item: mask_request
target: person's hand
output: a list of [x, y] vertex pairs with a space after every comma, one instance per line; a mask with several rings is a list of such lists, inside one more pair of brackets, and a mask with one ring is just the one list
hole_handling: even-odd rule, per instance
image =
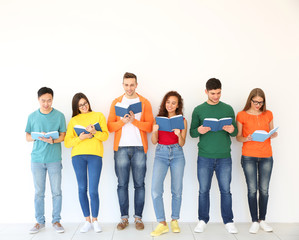
[[225, 125], [224, 127], [223, 125], [223, 130], [229, 133], [230, 133], [234, 132], [234, 128], [235, 129], [233, 125]]
[[126, 124], [130, 122], [130, 116], [131, 115], [128, 114], [124, 115], [124, 117], [120, 120], [122, 120], [124, 124]]
[[245, 142], [252, 141], [252, 135], [250, 134], [246, 137]]
[[[40, 140], [47, 143], [51, 144], [55, 143], [54, 142], [52, 137], [48, 138], [43, 137], [39, 137], [39, 141]], [[45, 134], [44, 132], [43, 134]]]
[[131, 124], [135, 119], [135, 116], [133, 112], [133, 111], [128, 112], [130, 113], [130, 120]]
[[86, 129], [87, 131], [93, 134], [96, 134], [96, 131], [94, 125], [91, 124], [87, 126]]
[[92, 133], [85, 134], [83, 131], [79, 136], [80, 140], [83, 140], [92, 138], [93, 134], [92, 136]]
[[178, 138], [181, 134], [181, 130], [179, 129], [173, 129], [173, 130], [176, 136], [177, 134]]
[[154, 124], [153, 127], [153, 132], [157, 132], [159, 129], [159, 125], [158, 124]]
[[269, 137], [272, 139], [278, 136], [278, 133], [276, 132], [274, 133]]
[[209, 127], [205, 127], [202, 125], [197, 128], [199, 129], [197, 129], [200, 134], [204, 134], [210, 131], [212, 129]]

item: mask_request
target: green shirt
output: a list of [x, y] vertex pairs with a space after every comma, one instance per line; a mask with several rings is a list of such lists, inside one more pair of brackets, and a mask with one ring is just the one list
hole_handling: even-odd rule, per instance
[[[231, 147], [230, 149], [231, 141], [230, 136], [235, 137], [237, 134], [237, 129], [235, 119], [235, 115], [233, 110], [231, 106], [220, 101], [217, 105], [211, 105], [206, 102], [200, 105], [195, 108], [192, 114], [192, 119], [190, 129], [190, 135], [194, 138], [199, 137], [198, 150], [198, 155], [202, 157], [211, 158], [227, 158], [231, 157]], [[216, 119], [231, 117], [233, 120], [232, 124], [235, 128], [234, 132], [230, 134], [223, 130], [216, 132], [209, 131], [205, 134], [200, 134], [197, 129], [202, 125], [205, 118], [218, 118]]]

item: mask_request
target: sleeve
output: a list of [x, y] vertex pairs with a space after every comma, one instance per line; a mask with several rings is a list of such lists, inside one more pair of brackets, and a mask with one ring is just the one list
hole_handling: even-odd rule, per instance
[[193, 110], [191, 123], [190, 128], [190, 135], [192, 138], [196, 138], [200, 136], [200, 134], [197, 129], [198, 129], [198, 128], [201, 124], [200, 125], [200, 120], [196, 110], [196, 108]]
[[66, 132], [67, 128], [66, 130], [66, 123], [64, 114], [61, 113], [60, 122], [59, 131], [60, 133], [65, 132]]
[[273, 113], [272, 112], [268, 110], [267, 113], [268, 118], [269, 120], [269, 124], [273, 119]]
[[105, 141], [107, 140], [109, 136], [108, 129], [106, 122], [105, 116], [101, 113], [100, 112], [99, 119], [99, 123], [102, 130], [103, 131], [97, 131], [95, 135], [94, 133], [94, 137], [100, 141]]
[[65, 138], [64, 141], [64, 143], [65, 147], [70, 148], [76, 146], [81, 142], [80, 138], [76, 135], [74, 128], [72, 119], [71, 119], [68, 125]]
[[230, 112], [231, 112], [230, 114], [232, 118], [232, 124], [234, 127], [234, 131], [228, 135], [232, 136], [230, 137], [235, 137], [237, 135], [238, 131], [235, 119], [235, 116], [233, 108], [230, 106]]
[[25, 130], [25, 132], [30, 133], [32, 132], [31, 123], [31, 114], [28, 118]]
[[135, 119], [134, 120], [132, 123], [132, 124], [142, 131], [150, 133], [151, 131], [152, 133], [152, 127], [154, 119], [152, 111], [152, 109], [151, 105], [149, 101], [146, 101], [144, 105], [144, 121], [139, 121]]
[[118, 100], [114, 100], [111, 105], [109, 115], [108, 117], [108, 121], [107, 125], [109, 132], [115, 132], [121, 129], [124, 125], [124, 124], [121, 120], [121, 119], [116, 116], [115, 109], [115, 105], [117, 101]]
[[237, 114], [236, 121], [237, 121], [241, 123], [243, 126], [244, 122], [244, 119], [243, 114], [244, 113], [240, 112]]

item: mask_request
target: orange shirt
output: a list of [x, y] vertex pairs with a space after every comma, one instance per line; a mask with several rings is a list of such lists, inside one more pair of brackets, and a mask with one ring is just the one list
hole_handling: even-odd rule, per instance
[[[259, 115], [253, 115], [248, 113], [244, 111], [239, 112], [236, 119], [238, 122], [242, 124], [242, 133], [243, 137], [247, 137], [248, 135], [253, 133], [256, 130], [264, 130], [268, 132], [270, 131], [269, 126], [270, 122], [273, 120], [273, 116], [272, 112], [267, 110]], [[269, 137], [268, 139], [263, 142], [258, 142], [254, 141], [244, 142], [243, 144], [242, 151], [242, 155], [246, 156], [255, 157], [265, 158], [270, 157], [272, 156], [272, 152], [271, 141]]]

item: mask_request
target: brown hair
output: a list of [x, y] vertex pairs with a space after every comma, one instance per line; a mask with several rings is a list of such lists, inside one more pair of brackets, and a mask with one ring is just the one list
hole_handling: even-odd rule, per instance
[[90, 112], [92, 111], [91, 106], [88, 99], [85, 94], [84, 94], [80, 92], [81, 93], [76, 93], [73, 98], [72, 101], [72, 111], [73, 109], [72, 117], [73, 117], [81, 113], [79, 109], [79, 102], [82, 98], [85, 99], [89, 106], [89, 110]]
[[168, 112], [165, 105], [166, 105], [166, 101], [167, 101], [169, 97], [174, 96], [178, 98], [178, 108], [176, 109], [176, 113], [177, 115], [182, 114], [183, 116], [183, 100], [181, 96], [178, 92], [174, 91], [169, 91], [164, 97], [161, 103], [159, 110], [158, 116], [161, 116], [168, 117]]
[[128, 78], [134, 78], [136, 83], [137, 83], [137, 76], [135, 74], [128, 72], [126, 72], [123, 77], [123, 79]]
[[259, 97], [263, 98], [263, 102], [264, 102], [261, 108], [262, 112], [265, 112], [266, 110], [266, 100], [265, 95], [262, 89], [258, 88], [256, 88], [252, 90], [249, 95], [247, 101], [243, 110], [244, 111], [246, 111], [250, 109], [251, 107], [251, 102], [253, 98], [258, 96]]

